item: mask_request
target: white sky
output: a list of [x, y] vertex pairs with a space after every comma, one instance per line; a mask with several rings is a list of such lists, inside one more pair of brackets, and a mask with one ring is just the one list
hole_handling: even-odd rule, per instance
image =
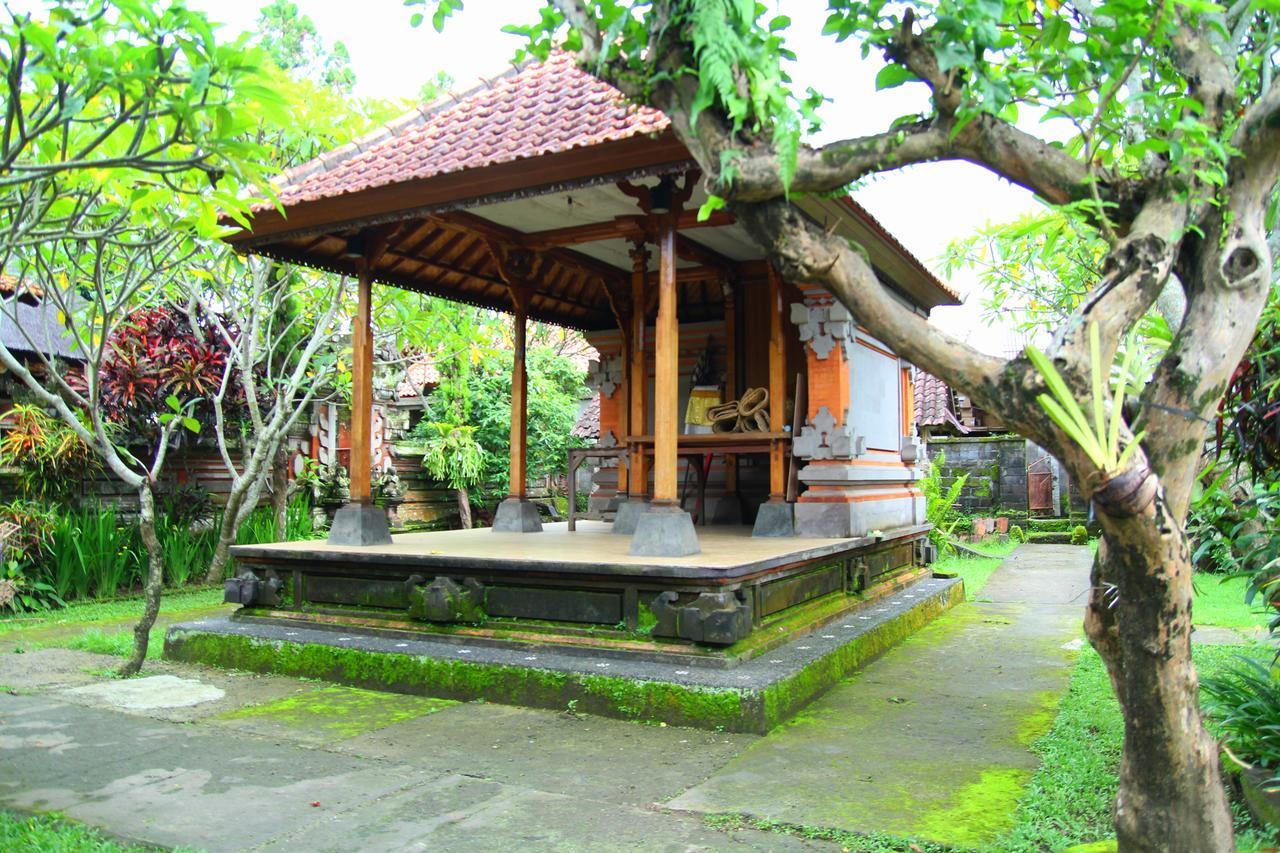
[[[415, 29], [408, 24], [411, 11], [398, 0], [366, 0], [357, 4], [336, 0], [296, 0], [301, 11], [310, 17], [326, 44], [341, 39], [350, 53], [359, 95], [412, 98], [426, 80], [443, 70], [462, 85], [480, 75], [491, 76], [505, 69], [520, 40], [500, 32], [504, 23], [532, 21], [541, 0], [469, 0], [439, 35], [427, 24]], [[952, 239], [967, 236], [984, 223], [1006, 221], [1037, 207], [1031, 194], [967, 163], [941, 163], [918, 166], [878, 178], [857, 193], [856, 198], [931, 269], [940, 274], [939, 255]], [[862, 61], [859, 48], [851, 43], [838, 44], [820, 35], [827, 5], [819, 0], [777, 2], [793, 20], [787, 42], [799, 57], [792, 73], [800, 87], [812, 86], [833, 100], [821, 111], [826, 125], [816, 143], [882, 131], [896, 116], [924, 109], [924, 87], [916, 83], [877, 94], [873, 80], [883, 62], [876, 54]], [[963, 307], [935, 309], [934, 322], [993, 354], [1005, 354], [1012, 344], [1012, 334], [984, 325], [978, 296], [972, 293]], [[259, 10], [268, 0], [190, 0], [191, 4], [227, 26], [226, 35], [255, 28]], [[950, 280], [964, 295], [973, 291], [973, 276], [964, 273]]]

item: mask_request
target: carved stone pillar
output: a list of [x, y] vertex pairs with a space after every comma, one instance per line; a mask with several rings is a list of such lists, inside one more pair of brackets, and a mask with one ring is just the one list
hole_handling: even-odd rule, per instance
[[920, 473], [903, 461], [903, 387], [900, 360], [879, 343], [858, 329], [854, 318], [824, 290], [810, 289], [802, 302], [792, 304], [789, 311], [804, 344], [808, 370], [808, 405], [804, 424], [793, 442], [793, 454], [804, 463], [798, 477], [806, 487], [795, 507], [795, 528], [799, 536], [850, 537], [912, 525], [923, 519], [923, 496], [914, 484]]

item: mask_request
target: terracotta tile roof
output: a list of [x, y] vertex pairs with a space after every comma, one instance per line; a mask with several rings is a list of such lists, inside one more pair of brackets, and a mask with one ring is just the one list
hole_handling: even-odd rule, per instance
[[[277, 186], [279, 202], [284, 207], [354, 194], [374, 188], [482, 168], [667, 131], [671, 120], [659, 110], [629, 103], [621, 92], [578, 68], [572, 54], [556, 52], [544, 63], [531, 63], [457, 94], [451, 94], [418, 108], [359, 139], [285, 172]], [[841, 202], [940, 289], [959, 301], [957, 291], [936, 277], [861, 205], [848, 196]], [[265, 201], [254, 206], [258, 211], [274, 207]]]
[[450, 96], [414, 111], [370, 135], [285, 173], [279, 197], [283, 205], [334, 197], [376, 187], [586, 147], [637, 135], [658, 133], [668, 128], [671, 121], [660, 111], [627, 103], [619, 91], [578, 69], [571, 54], [556, 53], [545, 63], [529, 64], [460, 96]]
[[580, 414], [571, 431], [572, 436], [587, 439], [598, 439], [600, 431], [600, 398], [598, 394], [590, 397]]
[[406, 369], [404, 376], [397, 385], [395, 390], [397, 399], [424, 397], [429, 390], [438, 385], [441, 379], [441, 375], [433, 362], [423, 359], [411, 363]]
[[951, 415], [951, 398], [949, 386], [941, 379], [922, 370], [917, 370], [914, 386], [914, 408], [916, 424], [920, 426], [935, 426], [953, 423], [955, 418]]
[[44, 293], [41, 287], [36, 284], [24, 283], [15, 276], [0, 273], [0, 297], [9, 297], [17, 293], [20, 299], [31, 304], [37, 304], [43, 297]]

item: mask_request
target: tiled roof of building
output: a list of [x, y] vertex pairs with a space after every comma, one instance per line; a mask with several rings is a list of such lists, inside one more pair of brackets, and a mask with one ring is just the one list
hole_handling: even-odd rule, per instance
[[438, 385], [441, 379], [441, 375], [433, 362], [426, 359], [421, 359], [409, 364], [402, 379], [397, 385], [395, 390], [397, 399], [415, 398], [426, 395], [427, 391]]
[[363, 138], [286, 172], [278, 200], [285, 205], [338, 196], [376, 187], [582, 148], [668, 129], [670, 122], [666, 115], [654, 109], [628, 104], [618, 90], [579, 70], [570, 54], [556, 53], [545, 63], [528, 64], [459, 96], [450, 96], [418, 109]]
[[590, 397], [579, 416], [571, 432], [571, 436], [587, 439], [598, 439], [600, 430], [600, 394], [595, 394]]
[[[457, 94], [451, 94], [418, 108], [359, 139], [285, 172], [277, 187], [279, 203], [284, 207], [352, 195], [368, 190], [581, 149], [638, 136], [659, 134], [670, 129], [670, 119], [658, 109], [630, 104], [619, 90], [578, 68], [573, 55], [557, 51], [545, 63], [530, 63]], [[937, 279], [911, 252], [852, 198], [845, 197], [842, 203], [943, 291], [958, 299], [955, 289]], [[255, 206], [262, 211], [274, 205], [265, 201]]]
[[22, 300], [34, 305], [43, 297], [44, 293], [38, 284], [24, 283], [15, 276], [0, 273], [0, 297], [7, 298], [17, 293]]
[[952, 423], [955, 418], [949, 417], [951, 408], [950, 389], [946, 382], [936, 376], [918, 369], [914, 385], [914, 405], [915, 421], [918, 426], [935, 426]]

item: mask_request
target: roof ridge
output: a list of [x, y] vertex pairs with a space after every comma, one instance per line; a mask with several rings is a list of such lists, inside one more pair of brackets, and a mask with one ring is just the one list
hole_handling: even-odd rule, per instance
[[421, 104], [395, 118], [389, 120], [360, 137], [298, 165], [282, 171], [275, 187], [280, 189], [318, 173], [331, 171], [346, 160], [400, 134], [408, 128], [420, 124], [441, 111], [464, 101], [484, 91], [493, 89], [501, 81], [514, 76], [532, 64], [531, 59], [520, 63], [508, 63], [509, 67], [493, 76], [477, 75], [461, 93], [455, 86], [426, 104]]

